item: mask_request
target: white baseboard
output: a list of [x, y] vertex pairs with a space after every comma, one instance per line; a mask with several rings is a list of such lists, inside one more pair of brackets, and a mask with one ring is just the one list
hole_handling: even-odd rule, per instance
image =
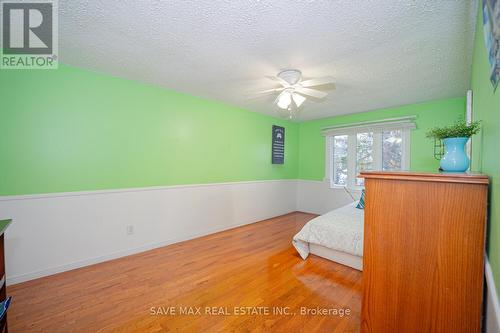
[[487, 295], [485, 316], [485, 322], [484, 324], [485, 328], [484, 333], [500, 333], [500, 307], [498, 295], [493, 275], [490, 264], [486, 256], [485, 273], [486, 279]]
[[184, 238], [176, 238], [156, 243], [148, 244], [138, 247], [108, 254], [76, 262], [66, 264], [56, 267], [49, 268], [37, 271], [10, 277], [7, 278], [7, 285], [11, 285], [59, 273], [83, 267], [116, 259], [127, 256], [174, 244], [176, 243], [193, 239], [211, 234], [247, 225], [249, 223], [241, 223], [224, 227], [210, 229], [202, 233], [195, 233]]
[[[13, 221], [5, 235], [7, 283], [12, 284], [120, 257], [250, 223], [285, 214], [296, 210], [296, 180], [271, 180], [269, 181], [241, 182], [102, 191], [96, 191], [4, 197], [0, 198], [0, 219], [12, 217]], [[134, 235], [127, 235], [127, 228], [131, 224], [134, 228]]]

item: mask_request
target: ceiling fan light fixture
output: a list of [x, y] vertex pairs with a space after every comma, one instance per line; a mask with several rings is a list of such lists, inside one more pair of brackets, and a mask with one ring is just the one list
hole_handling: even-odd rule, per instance
[[283, 91], [278, 98], [277, 106], [281, 108], [282, 109], [288, 109], [292, 101], [292, 93], [289, 91]]
[[299, 94], [295, 93], [293, 93], [292, 96], [292, 98], [294, 102], [298, 109], [302, 104], [303, 104], [306, 99], [307, 98]]
[[279, 94], [273, 103], [280, 109], [279, 113], [284, 115], [287, 110], [288, 117], [292, 118], [294, 114], [298, 114], [305, 101], [309, 98], [320, 100], [324, 99], [328, 94], [324, 91], [315, 89], [316, 86], [323, 86], [328, 85], [330, 89], [335, 89], [335, 81], [333, 77], [329, 76], [313, 78], [302, 80], [302, 72], [296, 69], [285, 69], [278, 73], [276, 76], [268, 77], [281, 86], [265, 90], [260, 92], [266, 94], [272, 92], [279, 92]]

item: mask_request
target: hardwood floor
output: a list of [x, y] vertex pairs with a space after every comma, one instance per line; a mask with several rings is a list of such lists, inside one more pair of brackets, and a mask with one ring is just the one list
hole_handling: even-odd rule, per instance
[[[290, 332], [358, 332], [361, 306], [361, 273], [348, 267], [314, 256], [303, 261], [291, 245], [292, 236], [314, 215], [302, 213], [292, 213], [283, 216], [119, 259], [7, 287], [8, 293], [14, 297], [9, 314], [9, 332], [18, 332]], [[301, 315], [301, 306], [314, 311], [317, 307], [332, 309], [350, 309], [350, 315]], [[235, 307], [250, 307], [261, 314], [237, 314]], [[201, 314], [179, 314], [180, 307], [191, 307], [194, 313], [199, 306]], [[289, 307], [288, 315], [273, 314], [273, 307]], [[227, 309], [228, 314], [210, 315], [205, 312], [212, 307], [219, 312]], [[170, 307], [175, 307], [176, 313], [164, 314]], [[271, 314], [265, 315], [266, 308]]]

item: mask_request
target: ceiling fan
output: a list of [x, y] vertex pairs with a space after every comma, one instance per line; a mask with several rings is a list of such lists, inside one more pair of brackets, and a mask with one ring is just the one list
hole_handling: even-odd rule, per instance
[[329, 95], [325, 92], [309, 88], [312, 87], [326, 85], [333, 85], [335, 81], [332, 77], [329, 76], [302, 81], [302, 75], [301, 71], [294, 69], [288, 69], [280, 72], [274, 77], [268, 77], [271, 79], [281, 84], [281, 87], [261, 91], [261, 93], [280, 92], [274, 103], [281, 109], [292, 111], [291, 110], [294, 105], [297, 109], [303, 104], [308, 97], [312, 97], [317, 99], [321, 99]]

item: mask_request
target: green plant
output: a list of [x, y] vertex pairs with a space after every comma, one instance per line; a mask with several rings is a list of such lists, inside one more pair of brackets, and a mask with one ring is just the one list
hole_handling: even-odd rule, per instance
[[469, 124], [462, 120], [463, 121], [458, 121], [452, 125], [444, 127], [435, 127], [429, 130], [425, 135], [429, 138], [442, 139], [456, 137], [470, 137], [475, 134], [479, 132], [480, 128], [480, 121], [474, 121]]

